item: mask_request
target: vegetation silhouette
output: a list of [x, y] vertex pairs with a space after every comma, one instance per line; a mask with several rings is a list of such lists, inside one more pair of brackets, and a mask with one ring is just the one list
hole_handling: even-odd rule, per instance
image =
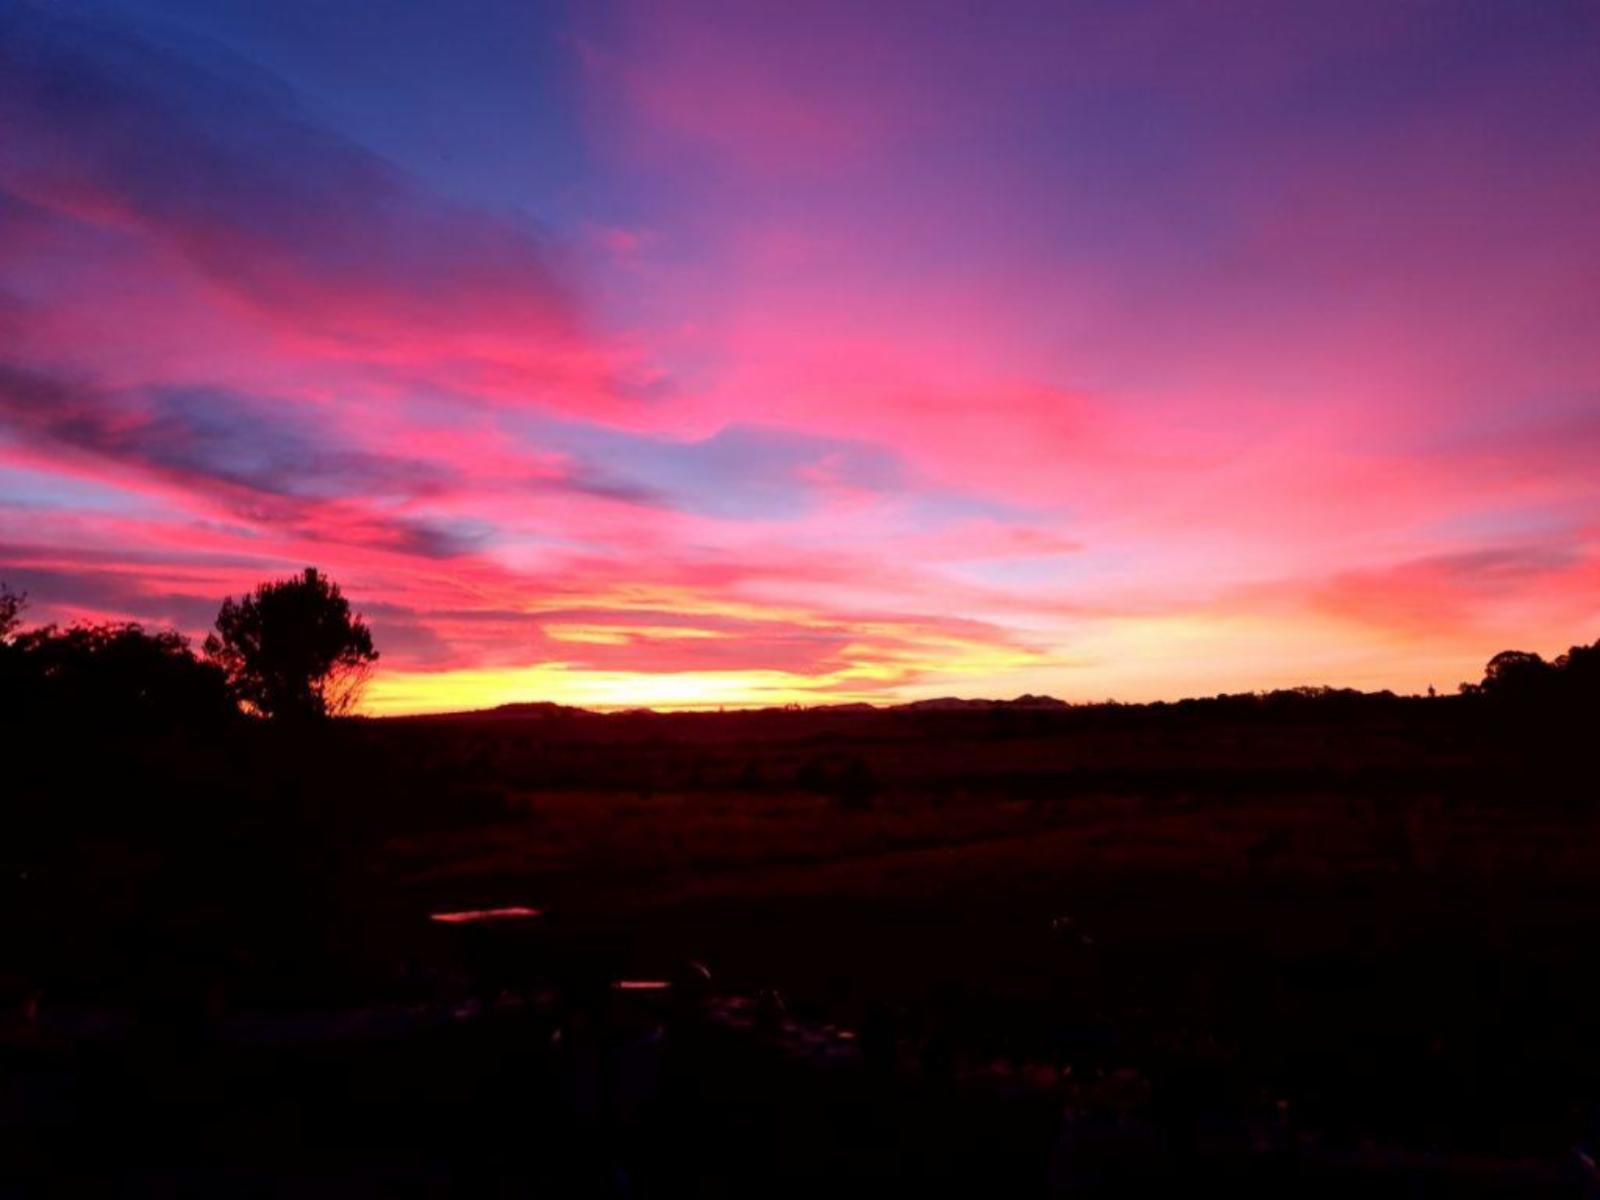
[[180, 724], [209, 728], [237, 712], [223, 672], [193, 655], [186, 638], [174, 631], [150, 631], [132, 622], [77, 623], [65, 628], [52, 624], [25, 630], [21, 628], [26, 597], [0, 585], [0, 707], [9, 722], [33, 725], [60, 724], [71, 729], [120, 727], [135, 731]]
[[4, 644], [20, 625], [21, 613], [26, 604], [26, 594], [13, 591], [4, 583], [0, 581], [0, 644]]
[[184, 723], [211, 726], [236, 711], [223, 671], [195, 657], [183, 635], [172, 631], [149, 632], [137, 623], [80, 623], [65, 628], [49, 625], [12, 635], [8, 648], [13, 686], [24, 699], [33, 721], [63, 720], [75, 725], [116, 723], [132, 727]]
[[1526, 706], [1571, 708], [1575, 713], [1600, 701], [1600, 640], [1590, 645], [1575, 645], [1552, 661], [1546, 661], [1537, 653], [1518, 650], [1501, 651], [1488, 661], [1482, 681], [1477, 684], [1464, 684], [1461, 690], [1464, 694], [1485, 697], [1498, 702]]
[[205, 655], [224, 671], [236, 695], [248, 709], [269, 717], [304, 720], [343, 715], [352, 710], [379, 655], [364, 620], [354, 614], [338, 586], [314, 568], [307, 568], [301, 576], [262, 584], [239, 601], [227, 597], [216, 618], [216, 631], [205, 639]]
[[[183, 1163], [204, 1143], [217, 1164], [203, 1184], [248, 1182], [273, 1195], [303, 1178], [452, 1182], [465, 1193], [617, 1194], [795, 1194], [892, 1178], [933, 1193], [1041, 1194], [1042, 1161], [1067, 1194], [1151, 1194], [1173, 1180], [1231, 1194], [1469, 1194], [1481, 1171], [1503, 1171], [1509, 1194], [1531, 1194], [1565, 1147], [1600, 1148], [1589, 1109], [1600, 1075], [1590, 933], [1600, 912], [1589, 730], [1600, 693], [1600, 642], [1557, 656], [1497, 655], [1464, 694], [1432, 698], [1309, 687], [1138, 705], [1069, 705], [1044, 698], [718, 713], [598, 713], [539, 704], [457, 716], [341, 721], [314, 679], [270, 711], [179, 635], [120, 625], [23, 628], [24, 596], [0, 587], [0, 683], [10, 740], [0, 796], [0, 1062], [16, 1100], [0, 1116], [17, 1171], [43, 1185], [87, 1142], [138, 1191], [151, 1159]], [[444, 927], [427, 914], [515, 904], [545, 909], [536, 921]], [[288, 610], [361, 625], [344, 604], [310, 602]], [[616, 991], [616, 979], [671, 980], [664, 993]], [[681, 967], [693, 959], [717, 973], [692, 991]], [[1363, 1146], [1426, 1147], [1410, 1160]], [[313, 597], [338, 591], [313, 572]]]
[[227, 597], [204, 644], [204, 658], [195, 655], [185, 635], [173, 630], [149, 631], [136, 622], [81, 622], [22, 629], [27, 596], [0, 583], [0, 703], [9, 716], [39, 722], [151, 724], [212, 723], [243, 710], [263, 716], [303, 721], [347, 714], [353, 709], [378, 654], [366, 623], [352, 612], [339, 586], [312, 567], [298, 577], [264, 583], [239, 601]]

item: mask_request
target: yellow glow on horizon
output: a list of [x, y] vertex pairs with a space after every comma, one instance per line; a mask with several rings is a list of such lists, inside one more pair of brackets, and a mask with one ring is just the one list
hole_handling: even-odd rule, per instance
[[811, 676], [776, 670], [689, 671], [656, 673], [578, 669], [563, 663], [546, 663], [524, 668], [430, 672], [394, 672], [375, 675], [361, 705], [362, 714], [376, 716], [485, 709], [508, 703], [543, 701], [595, 709], [657, 708], [665, 710], [728, 707], [759, 707], [795, 703], [818, 704], [887, 699], [881, 687], [856, 688], [849, 685], [863, 675], [854, 670]]
[[1393, 637], [1388, 632], [1311, 613], [1231, 613], [1214, 611], [1184, 615], [1136, 616], [1105, 619], [1081, 627], [1071, 641], [1071, 652], [1080, 670], [1032, 681], [1064, 699], [1082, 701], [1109, 699], [1137, 702], [1311, 685], [1421, 692], [1429, 683], [1450, 691], [1462, 679], [1475, 678], [1478, 649], [1451, 644], [1413, 649], [1414, 675], [1395, 678]]
[[[514, 668], [379, 672], [372, 681], [360, 711], [372, 716], [486, 709], [502, 704], [543, 701], [599, 710], [748, 708], [795, 704], [810, 706], [856, 702], [892, 704], [947, 695], [1001, 699], [1027, 692], [1049, 694], [1074, 703], [1114, 699], [1131, 703], [1309, 684], [1422, 692], [1431, 683], [1446, 691], [1477, 672], [1479, 651], [1449, 643], [1430, 648], [1408, 678], [1394, 679], [1390, 635], [1313, 613], [1249, 614], [1212, 611], [1173, 615], [1130, 616], [1082, 622], [1051, 644], [1042, 638], [1031, 646], [985, 642], [934, 628], [866, 623], [815, 673], [764, 667], [669, 671], [605, 669], [561, 661]], [[572, 623], [546, 628], [557, 642], [616, 646], [653, 638], [724, 638], [738, 635], [697, 628]]]

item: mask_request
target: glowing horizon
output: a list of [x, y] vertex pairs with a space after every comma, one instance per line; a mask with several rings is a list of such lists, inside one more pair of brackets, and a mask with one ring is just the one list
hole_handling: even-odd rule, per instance
[[1447, 692], [1505, 647], [1553, 653], [1600, 636], [1600, 9], [1585, 3], [1120, 4], [1002, 5], [483, 3], [466, 22], [443, 4], [217, 0], [14, 0], [0, 18], [0, 579], [31, 594], [30, 620], [135, 619], [202, 636], [223, 597], [315, 564], [336, 579], [371, 624], [382, 658], [364, 705], [372, 713], [454, 710], [540, 700], [607, 708], [895, 702], [948, 694], [1142, 700], [1307, 684]]

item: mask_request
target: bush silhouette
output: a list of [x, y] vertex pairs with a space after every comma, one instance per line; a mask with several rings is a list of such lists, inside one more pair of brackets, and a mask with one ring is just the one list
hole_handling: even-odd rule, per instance
[[1576, 714], [1600, 701], [1600, 641], [1590, 645], [1576, 645], [1552, 661], [1546, 661], [1536, 653], [1514, 650], [1502, 651], [1489, 660], [1481, 683], [1477, 685], [1463, 684], [1463, 694], [1484, 696], [1503, 703], [1565, 708]]
[[26, 683], [22, 653], [11, 641], [20, 624], [20, 614], [25, 604], [26, 596], [0, 583], [0, 716], [7, 718], [24, 707], [23, 696]]
[[1574, 646], [1554, 660], [1552, 667], [1567, 689], [1594, 697], [1600, 695], [1600, 641], [1588, 646]]
[[345, 714], [353, 707], [377, 657], [367, 625], [351, 611], [338, 586], [312, 567], [298, 577], [265, 583], [240, 600], [225, 599], [216, 619], [216, 631], [205, 640], [205, 654], [223, 669], [238, 698], [250, 709], [268, 717], [302, 720]]
[[32, 718], [60, 717], [70, 722], [161, 724], [214, 722], [236, 711], [221, 670], [195, 657], [185, 637], [173, 631], [150, 632], [135, 623], [76, 624], [64, 629], [51, 625], [13, 635], [5, 649], [8, 692]]
[[1508, 649], [1499, 653], [1489, 660], [1481, 686], [1487, 694], [1506, 696], [1531, 695], [1549, 680], [1551, 666], [1536, 653]]
[[26, 603], [26, 593], [13, 592], [5, 583], [0, 583], [0, 643], [6, 642], [20, 626], [20, 614]]

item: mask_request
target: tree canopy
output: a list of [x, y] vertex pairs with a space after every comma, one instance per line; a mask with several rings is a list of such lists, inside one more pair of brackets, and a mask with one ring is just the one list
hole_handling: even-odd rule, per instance
[[26, 603], [26, 594], [12, 591], [5, 583], [0, 583], [0, 643], [4, 642], [16, 631], [20, 624], [20, 615]]
[[1537, 653], [1518, 650], [1501, 651], [1488, 661], [1481, 684], [1465, 686], [1463, 690], [1499, 700], [1525, 703], [1554, 702], [1579, 705], [1600, 702], [1600, 640], [1591, 645], [1576, 645], [1549, 662]]
[[264, 583], [241, 599], [226, 598], [218, 614], [215, 631], [205, 639], [205, 655], [223, 669], [240, 701], [264, 716], [291, 719], [312, 719], [346, 713], [353, 707], [378, 655], [365, 622], [352, 611], [339, 586], [312, 567], [298, 577]]
[[34, 719], [56, 719], [64, 722], [143, 726], [176, 722], [202, 724], [220, 720], [237, 711], [222, 671], [196, 658], [184, 636], [172, 631], [149, 632], [136, 623], [80, 623], [65, 628], [49, 625], [14, 634], [4, 649], [5, 702]]

